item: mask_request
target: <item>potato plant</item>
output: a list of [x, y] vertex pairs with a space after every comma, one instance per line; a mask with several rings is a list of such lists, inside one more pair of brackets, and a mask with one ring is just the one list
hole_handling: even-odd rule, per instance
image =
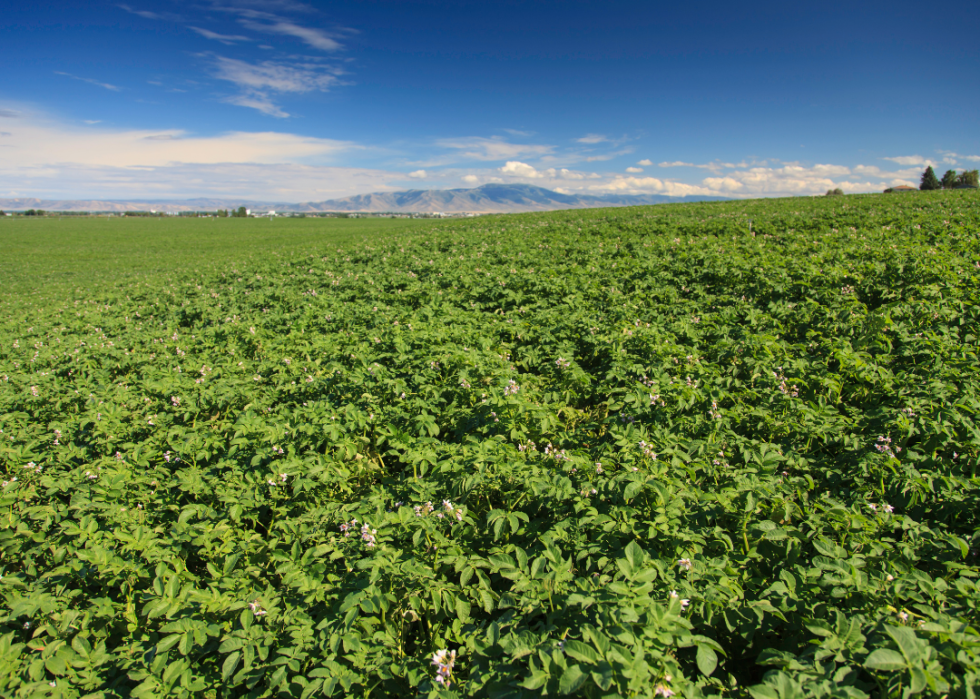
[[236, 259], [227, 252], [168, 263], [165, 251], [140, 273], [45, 290], [30, 287], [26, 269], [4, 261], [19, 287], [6, 290], [0, 339], [0, 693], [12, 697], [322, 697], [363, 696], [864, 698], [975, 697], [980, 683], [980, 566], [978, 297], [980, 286], [980, 201], [973, 192], [940, 192], [900, 198], [877, 196], [719, 203], [488, 217], [336, 241], [325, 239]]

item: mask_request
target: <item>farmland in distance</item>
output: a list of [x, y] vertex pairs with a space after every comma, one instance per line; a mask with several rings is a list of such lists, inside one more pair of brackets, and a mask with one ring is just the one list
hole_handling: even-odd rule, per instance
[[973, 697], [980, 682], [978, 433], [980, 249], [980, 199], [971, 191], [692, 204], [499, 216], [440, 222], [356, 220], [0, 220], [0, 471], [0, 693], [14, 697], [623, 696], [650, 697]]

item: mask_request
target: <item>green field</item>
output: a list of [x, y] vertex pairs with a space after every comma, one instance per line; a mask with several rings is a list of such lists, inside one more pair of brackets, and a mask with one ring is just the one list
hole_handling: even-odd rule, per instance
[[486, 217], [462, 220], [0, 219], [0, 597], [0, 694], [13, 697], [278, 697], [365, 696], [854, 698], [975, 697], [980, 686], [980, 435], [975, 422], [980, 404], [980, 199], [973, 191], [692, 204]]
[[431, 222], [409, 219], [219, 218], [152, 217], [136, 218], [113, 217], [19, 217], [0, 220], [0, 248], [5, 252], [0, 267], [0, 297], [19, 298], [37, 294], [48, 295], [64, 294], [64, 286], [117, 284], [129, 281], [132, 276], [182, 273], [189, 267], [204, 269], [234, 261], [251, 263], [271, 254], [281, 255], [327, 243], [339, 244], [368, 239], [374, 235], [414, 229]]

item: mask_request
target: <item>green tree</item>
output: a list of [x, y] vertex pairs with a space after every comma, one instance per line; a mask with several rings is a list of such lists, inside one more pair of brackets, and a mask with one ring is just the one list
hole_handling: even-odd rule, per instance
[[941, 184], [934, 171], [932, 166], [928, 166], [922, 175], [919, 189], [924, 191], [941, 189]]
[[956, 186], [967, 186], [975, 188], [980, 187], [980, 171], [975, 169], [970, 171], [965, 171], [957, 176], [956, 181]]
[[957, 175], [956, 170], [947, 170], [942, 179], [941, 184], [943, 189], [953, 189], [956, 183]]
[[236, 211], [231, 214], [232, 217], [247, 217], [246, 207], [240, 206]]
[[825, 197], [826, 196], [843, 196], [844, 194], [843, 190], [839, 188], [835, 188], [827, 190]]

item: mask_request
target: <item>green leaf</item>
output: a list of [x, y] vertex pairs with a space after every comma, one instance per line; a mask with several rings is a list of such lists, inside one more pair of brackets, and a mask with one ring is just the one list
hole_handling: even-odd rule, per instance
[[234, 651], [227, 656], [222, 665], [222, 681], [227, 682], [229, 679], [235, 672], [239, 663], [241, 655], [239, 651]]
[[561, 694], [568, 695], [577, 691], [584, 683], [588, 675], [581, 670], [579, 665], [575, 664], [570, 666], [563, 672], [559, 682], [559, 691]]
[[696, 661], [699, 669], [704, 675], [709, 676], [715, 671], [718, 663], [718, 658], [716, 652], [707, 645], [700, 644], [697, 646]]
[[580, 661], [592, 664], [598, 663], [601, 659], [597, 651], [589, 645], [577, 640], [572, 639], [564, 642], [563, 647], [564, 652], [569, 656]]
[[877, 649], [870, 654], [866, 659], [864, 663], [865, 667], [873, 670], [892, 671], [904, 669], [906, 666], [906, 659], [899, 653], [889, 649]]

